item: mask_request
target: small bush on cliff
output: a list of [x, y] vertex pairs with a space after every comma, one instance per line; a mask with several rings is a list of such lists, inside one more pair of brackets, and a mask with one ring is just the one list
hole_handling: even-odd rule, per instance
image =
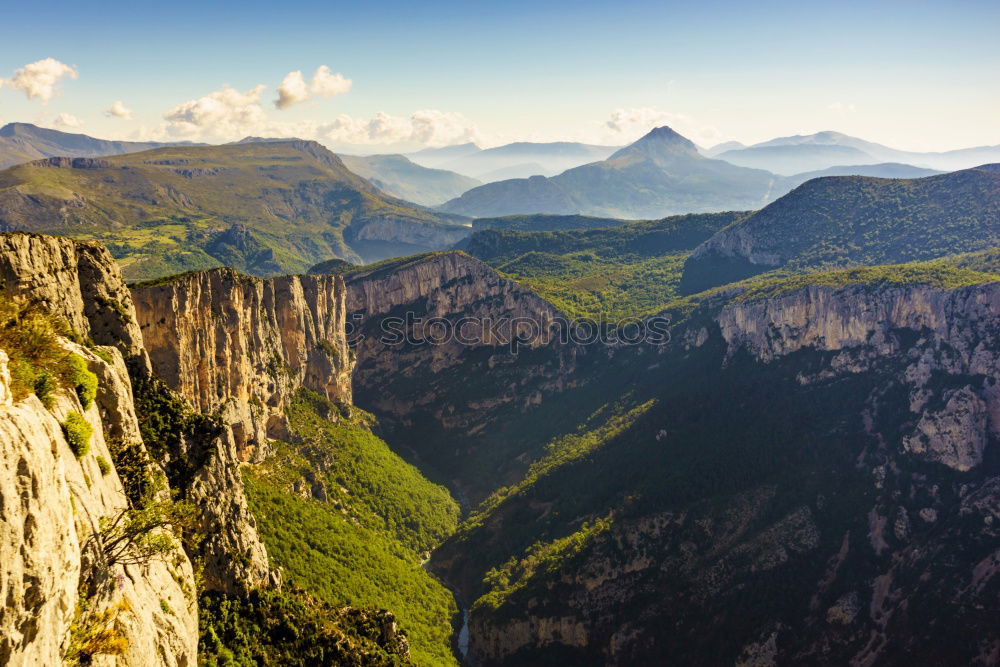
[[11, 389], [15, 400], [20, 400], [34, 392], [47, 407], [51, 407], [54, 394], [59, 388], [72, 388], [78, 395], [84, 408], [88, 408], [96, 395], [97, 377], [87, 369], [86, 362], [78, 356], [68, 352], [60, 343], [60, 337], [71, 339], [75, 337], [68, 324], [39, 306], [15, 301], [4, 295], [0, 295], [0, 347], [8, 353], [11, 378]]
[[121, 629], [120, 616], [131, 612], [131, 608], [127, 600], [123, 598], [119, 602], [102, 612], [96, 613], [90, 610], [90, 600], [82, 595], [77, 604], [74, 620], [70, 628], [70, 640], [63, 657], [66, 665], [74, 666], [91, 664], [96, 656], [102, 655], [111, 656], [121, 656], [127, 651], [129, 644]]
[[83, 416], [76, 412], [70, 412], [61, 424], [64, 435], [71, 449], [77, 458], [82, 458], [89, 452], [90, 444], [93, 433], [93, 429]]
[[84, 409], [89, 408], [95, 398], [98, 384], [98, 379], [96, 375], [88, 370], [85, 360], [79, 356], [71, 354], [66, 361], [66, 371], [68, 382], [74, 389]]

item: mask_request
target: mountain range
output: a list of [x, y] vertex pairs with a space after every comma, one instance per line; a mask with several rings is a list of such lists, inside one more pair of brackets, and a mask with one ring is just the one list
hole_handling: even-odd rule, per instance
[[547, 143], [518, 142], [487, 149], [481, 149], [473, 143], [439, 149], [428, 149], [406, 156], [414, 162], [426, 166], [450, 170], [487, 182], [516, 178], [525, 178], [538, 175], [550, 176], [576, 166], [605, 159], [616, 151], [618, 147], [592, 145], [572, 142], [553, 142]]
[[731, 142], [707, 149], [705, 154], [743, 166], [765, 169], [783, 175], [789, 175], [847, 165], [863, 165], [892, 162], [945, 171], [968, 168], [981, 164], [1000, 161], [1000, 146], [984, 146], [940, 152], [920, 152], [900, 150], [833, 131], [824, 131], [809, 135], [796, 135], [776, 138], [749, 146], [735, 145]]
[[490, 183], [471, 190], [439, 207], [444, 211], [477, 217], [488, 217], [534, 213], [565, 214], [579, 213], [584, 215], [648, 219], [676, 213], [758, 208], [782, 192], [781, 179], [766, 171], [735, 166], [725, 161], [703, 157], [693, 143], [666, 126], [653, 130], [634, 143], [616, 151], [608, 159], [570, 169], [550, 178], [540, 176]]

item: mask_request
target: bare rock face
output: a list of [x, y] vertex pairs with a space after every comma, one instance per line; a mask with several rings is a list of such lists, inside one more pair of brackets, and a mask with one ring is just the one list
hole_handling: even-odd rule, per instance
[[[486, 264], [459, 251], [436, 254], [351, 275], [347, 280], [348, 325], [357, 362], [353, 374], [356, 404], [375, 413], [397, 442], [413, 448], [422, 458], [459, 479], [464, 474], [456, 468], [473, 459], [475, 449], [493, 447], [483, 440], [503, 414], [516, 415], [538, 408], [544, 396], [565, 390], [582, 348], [559, 342], [553, 323], [563, 318], [558, 311], [535, 294], [500, 276]], [[467, 486], [462, 490], [475, 500], [490, 490], [486, 486]], [[504, 456], [505, 465], [518, 466], [521, 449]], [[413, 425], [422, 424], [427, 429], [414, 437]]]
[[230, 430], [241, 460], [259, 460], [266, 452], [267, 437], [280, 435], [285, 427], [283, 413], [286, 402], [299, 387], [308, 388], [334, 401], [351, 402], [351, 363], [345, 335], [345, 293], [343, 280], [336, 276], [290, 276], [268, 279], [251, 278], [226, 268], [183, 275], [162, 284], [132, 290], [141, 332], [156, 374], [202, 413], [221, 413]]
[[12, 297], [46, 306], [52, 311], [64, 316], [78, 334], [91, 338], [96, 344], [117, 346], [128, 361], [137, 358], [146, 365], [141, 335], [128, 289], [114, 260], [104, 246], [64, 238], [23, 233], [0, 234], [0, 286]]
[[[0, 663], [12, 665], [61, 664], [63, 655], [71, 648], [70, 627], [95, 623], [110, 630], [123, 641], [120, 658], [124, 664], [194, 665], [197, 655], [197, 611], [193, 569], [178, 542], [170, 556], [140, 564], [107, 563], [95, 546], [102, 519], [114, 518], [126, 505], [123, 486], [114, 468], [103, 469], [100, 460], [112, 461], [103, 433], [138, 434], [134, 412], [114, 410], [115, 405], [131, 405], [130, 386], [122, 357], [116, 349], [105, 348], [113, 363], [67, 341], [67, 347], [87, 361], [88, 367], [102, 379], [96, 401], [85, 410], [74, 393], [61, 393], [48, 411], [34, 395], [14, 404], [10, 396], [5, 354], [0, 352], [0, 479], [0, 594], [5, 602], [0, 609]], [[71, 411], [82, 414], [93, 430], [89, 452], [78, 459], [71, 450], [59, 424]], [[77, 604], [80, 588], [92, 591], [85, 605]], [[111, 657], [95, 656], [97, 662]]]
[[[898, 356], [904, 365], [900, 374], [910, 389], [910, 407], [916, 426], [896, 445], [915, 456], [964, 472], [980, 464], [990, 434], [1000, 435], [1000, 326], [1000, 286], [992, 285], [947, 291], [923, 286], [872, 289], [864, 286], [838, 288], [813, 286], [771, 299], [726, 305], [718, 315], [718, 324], [730, 357], [743, 349], [764, 364], [805, 349], [836, 353], [820, 373], [801, 377], [803, 384], [870, 370], [882, 360]], [[941, 377], [951, 377], [961, 386], [941, 388]], [[912, 340], [900, 334], [905, 331], [912, 332]], [[974, 383], [966, 384], [962, 378], [974, 378]]]

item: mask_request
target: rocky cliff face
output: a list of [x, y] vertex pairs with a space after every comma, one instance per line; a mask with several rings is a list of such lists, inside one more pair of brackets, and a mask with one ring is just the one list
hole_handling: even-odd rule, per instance
[[[916, 419], [911, 431], [902, 437], [902, 449], [922, 458], [964, 471], [980, 465], [989, 436], [1000, 437], [1000, 285], [955, 290], [941, 290], [923, 286], [873, 289], [869, 287], [846, 288], [812, 287], [769, 300], [724, 306], [717, 320], [730, 357], [742, 348], [763, 364], [806, 348], [834, 353], [827, 367], [801, 376], [802, 384], [831, 379], [840, 375], [866, 372], [888, 357], [901, 360], [900, 378], [908, 389], [909, 409]], [[871, 411], [877, 410], [877, 399], [872, 399]], [[944, 378], [954, 380], [941, 387]]]
[[63, 238], [23, 233], [0, 234], [0, 284], [5, 292], [13, 297], [46, 306], [63, 316], [78, 334], [88, 337], [98, 344], [113, 346], [119, 349], [128, 361], [137, 359], [142, 367], [147, 368], [141, 334], [128, 290], [110, 253], [100, 244], [73, 241]]
[[299, 387], [306, 387], [337, 402], [351, 402], [351, 364], [345, 336], [345, 291], [343, 281], [337, 276], [292, 276], [269, 279], [252, 278], [225, 268], [182, 275], [161, 284], [133, 289], [132, 297], [136, 305], [138, 322], [156, 374], [187, 399], [201, 413], [220, 413], [231, 430], [237, 452], [243, 460], [259, 460], [265, 451], [267, 439], [287, 433], [284, 417], [285, 403]]
[[[535, 410], [545, 394], [564, 390], [581, 350], [571, 345], [560, 345], [551, 324], [563, 316], [538, 296], [501, 277], [487, 265], [460, 252], [448, 252], [350, 275], [347, 279], [348, 324], [357, 360], [353, 382], [358, 405], [377, 414], [399, 443], [412, 448], [429, 462], [466, 479], [458, 469], [476, 458], [475, 450], [489, 449], [490, 425], [502, 420], [502, 415], [516, 415]], [[522, 450], [503, 457], [497, 448], [498, 468], [524, 465], [515, 460]], [[489, 488], [489, 480], [481, 479], [464, 490], [478, 498]], [[522, 335], [521, 342], [512, 344], [518, 334]]]
[[[6, 354], [0, 350], [0, 564], [0, 594], [5, 602], [0, 609], [0, 662], [9, 665], [61, 665], [64, 655], [86, 644], [76, 636], [88, 629], [100, 631], [119, 644], [116, 652], [125, 664], [193, 665], [196, 661], [198, 633], [194, 575], [191, 564], [177, 542], [171, 555], [141, 563], [109, 563], [100, 546], [105, 522], [113, 521], [127, 507], [124, 490], [116, 469], [104, 466], [113, 459], [104, 434], [111, 433], [141, 447], [127, 371], [119, 350], [109, 347], [100, 348], [101, 355], [65, 340], [67, 348], [84, 359], [99, 380], [96, 401], [85, 410], [75, 393], [60, 393], [48, 410], [35, 396], [13, 403]], [[81, 414], [93, 430], [89, 453], [76, 458], [59, 423], [72, 411]], [[98, 654], [95, 661], [111, 664], [114, 658]]]
[[[872, 664], [910, 660], [994, 665], [999, 654], [990, 611], [1000, 599], [997, 540], [1000, 500], [996, 387], [1000, 381], [1000, 288], [991, 285], [950, 290], [919, 286], [892, 288], [862, 286], [805, 288], [766, 299], [742, 301], [732, 292], [706, 302], [674, 330], [674, 343], [651, 357], [638, 349], [614, 354], [612, 363], [636, 366], [628, 387], [608, 384], [607, 391], [654, 402], [641, 417], [579, 459], [570, 458], [497, 503], [431, 560], [469, 598], [500, 590], [499, 604], [478, 604], [470, 618], [470, 653], [472, 664], [641, 664], [710, 659], [720, 664]], [[482, 578], [492, 566], [511, 573], [477, 588], [470, 567]], [[610, 516], [606, 531], [586, 536], [580, 524]]]
[[338, 402], [351, 402], [351, 356], [345, 340], [345, 293], [342, 279], [334, 276], [293, 276], [269, 279], [252, 278], [225, 268], [182, 275], [162, 284], [133, 289], [137, 318], [155, 373], [201, 412], [222, 415], [223, 432], [205, 466], [190, 485], [189, 496], [203, 508], [203, 532], [208, 536], [201, 550], [206, 564], [206, 586], [227, 592], [263, 585], [274, 580], [263, 544], [258, 537], [255, 521], [247, 506], [239, 466], [245, 462], [259, 462], [268, 454], [268, 439], [289, 436], [283, 408], [298, 388], [305, 387]]

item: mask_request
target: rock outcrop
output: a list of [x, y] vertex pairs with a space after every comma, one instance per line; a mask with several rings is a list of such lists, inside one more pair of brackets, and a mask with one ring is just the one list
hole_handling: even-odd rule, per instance
[[[489, 448], [490, 425], [498, 422], [503, 414], [516, 417], [537, 408], [545, 395], [565, 390], [581, 348], [560, 342], [556, 323], [566, 319], [550, 304], [512, 281], [503, 278], [486, 264], [459, 251], [420, 256], [347, 276], [348, 331], [357, 360], [353, 375], [356, 404], [376, 414], [398, 443], [412, 448], [425, 460], [461, 478], [458, 468], [475, 459], [474, 449]], [[491, 480], [480, 479], [463, 489], [474, 499], [488, 492]], [[523, 449], [502, 457], [501, 467], [524, 465], [517, 460]]]
[[936, 461], [958, 470], [967, 470], [981, 463], [989, 435], [1000, 436], [1000, 285], [989, 285], [981, 287], [949, 290], [920, 286], [872, 289], [869, 285], [840, 288], [814, 286], [769, 299], [726, 305], [718, 315], [718, 325], [730, 356], [743, 349], [765, 364], [805, 349], [833, 353], [829, 362], [816, 372], [802, 374], [802, 383], [825, 380], [844, 374], [867, 372], [886, 359], [900, 359], [900, 378], [908, 386], [911, 410], [917, 422], [902, 439], [901, 448], [928, 461]]
[[136, 358], [145, 369], [147, 364], [140, 331], [128, 289], [114, 260], [108, 251], [100, 244], [75, 241], [64, 238], [24, 233], [0, 234], [0, 287], [12, 297], [45, 306], [65, 318], [78, 335], [90, 338], [94, 343], [117, 347], [129, 362]]
[[287, 432], [283, 411], [287, 401], [299, 387], [306, 387], [336, 402], [351, 403], [351, 359], [345, 336], [345, 290], [341, 277], [316, 275], [263, 279], [246, 276], [226, 268], [185, 274], [155, 285], [136, 287], [132, 292], [142, 336], [156, 374], [202, 413], [220, 413], [231, 431], [237, 452], [243, 460], [259, 460], [266, 451], [267, 437], [279, 437]]
[[[64, 655], [78, 649], [70, 629], [99, 628], [118, 642], [116, 650], [124, 664], [194, 665], [197, 658], [197, 608], [193, 567], [178, 542], [169, 556], [140, 563], [109, 563], [100, 549], [102, 522], [113, 521], [126, 507], [124, 488], [116, 470], [107, 463], [113, 460], [104, 433], [116, 433], [135, 438], [139, 431], [132, 405], [131, 387], [121, 352], [106, 346], [100, 354], [66, 341], [67, 348], [83, 358], [100, 379], [96, 401], [86, 410], [74, 393], [59, 393], [48, 410], [34, 394], [14, 404], [10, 391], [6, 354], [0, 350], [0, 564], [0, 595], [5, 602], [0, 609], [0, 662], [6, 665], [60, 665]], [[72, 411], [82, 415], [93, 431], [88, 454], [76, 458], [59, 423]], [[99, 662], [106, 657], [98, 654], [93, 657]]]

